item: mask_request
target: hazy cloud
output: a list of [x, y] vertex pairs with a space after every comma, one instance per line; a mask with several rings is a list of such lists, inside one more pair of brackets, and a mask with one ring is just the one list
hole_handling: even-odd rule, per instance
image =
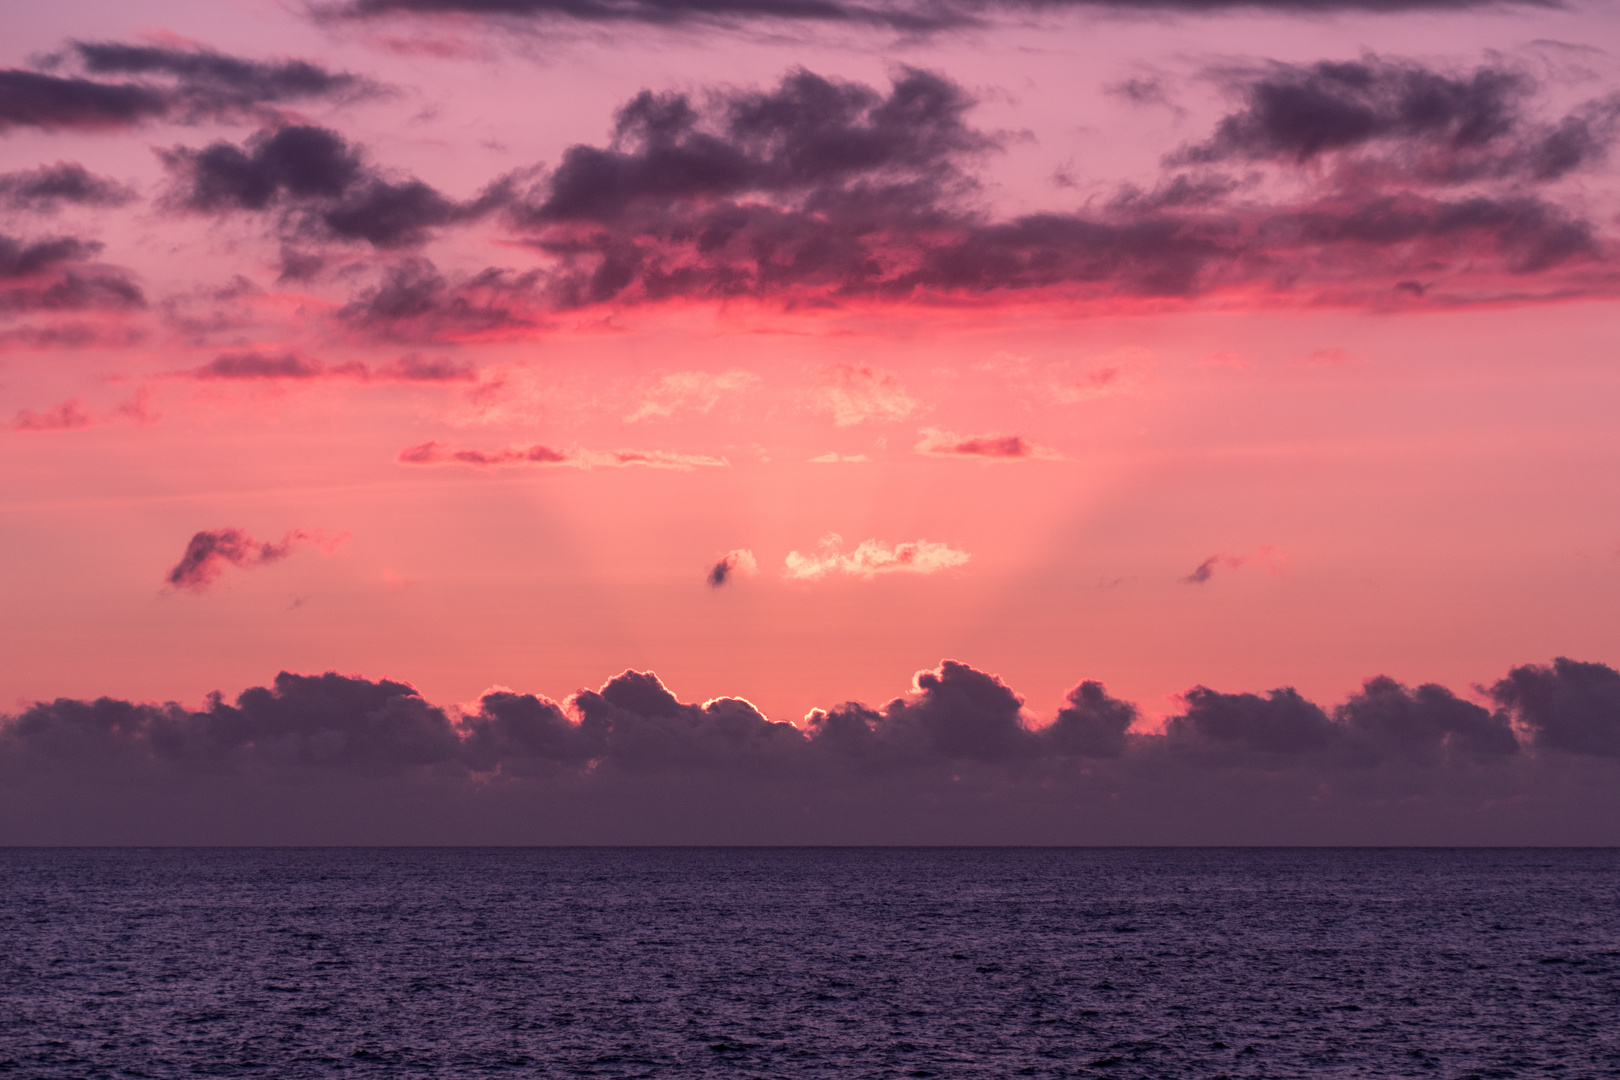
[[[29, 126], [51, 129], [104, 130], [126, 128], [155, 118], [190, 123], [260, 116], [281, 103], [317, 100], [349, 100], [376, 92], [375, 84], [356, 76], [329, 70], [302, 60], [253, 61], [202, 48], [184, 49], [165, 46], [75, 42], [68, 52], [84, 68], [85, 75], [60, 75], [53, 72], [0, 69], [0, 127]], [[101, 76], [136, 76], [138, 81], [109, 81]]]
[[903, 420], [918, 409], [918, 403], [906, 394], [895, 375], [865, 366], [840, 363], [826, 367], [817, 373], [810, 399], [816, 409], [830, 414], [835, 426], [845, 427], [869, 421], [888, 422]]
[[575, 449], [565, 451], [538, 444], [522, 447], [509, 447], [491, 451], [450, 448], [434, 440], [402, 450], [396, 460], [401, 464], [417, 466], [456, 464], [484, 468], [524, 465], [566, 465], [584, 469], [599, 467], [643, 467], [681, 471], [689, 471], [702, 467], [726, 467], [730, 463], [724, 458], [657, 450], [651, 451], [628, 449], [602, 451]]
[[630, 422], [653, 418], [667, 418], [683, 412], [693, 412], [707, 415], [725, 395], [755, 390], [763, 384], [759, 377], [746, 371], [735, 370], [719, 373], [691, 371], [670, 373], [662, 376], [647, 390], [637, 407], [625, 419]]

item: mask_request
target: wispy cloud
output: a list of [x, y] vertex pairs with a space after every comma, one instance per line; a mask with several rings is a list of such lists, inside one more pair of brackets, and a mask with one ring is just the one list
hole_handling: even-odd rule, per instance
[[836, 426], [845, 427], [871, 421], [890, 422], [903, 420], [919, 409], [919, 404], [905, 392], [894, 374], [859, 365], [837, 364], [820, 370], [809, 398], [816, 410], [829, 414]]
[[682, 413], [707, 414], [727, 395], [758, 389], [763, 383], [759, 377], [746, 371], [735, 370], [716, 374], [698, 371], [677, 372], [664, 375], [648, 389], [635, 409], [625, 417], [627, 423], [653, 418], [667, 418]]
[[1204, 560], [1189, 574], [1179, 580], [1183, 583], [1201, 585], [1209, 581], [1219, 568], [1237, 569], [1256, 562], [1266, 565], [1273, 574], [1280, 573], [1287, 560], [1284, 554], [1272, 546], [1263, 546], [1252, 554], [1239, 554], [1217, 553]]
[[508, 447], [495, 450], [449, 447], [434, 440], [402, 450], [396, 458], [398, 463], [411, 466], [462, 465], [480, 468], [496, 468], [508, 466], [568, 466], [585, 469], [600, 467], [643, 467], [684, 471], [707, 467], [725, 467], [730, 465], [728, 459], [669, 451], [625, 449], [602, 451], [579, 449], [562, 450], [541, 444]]

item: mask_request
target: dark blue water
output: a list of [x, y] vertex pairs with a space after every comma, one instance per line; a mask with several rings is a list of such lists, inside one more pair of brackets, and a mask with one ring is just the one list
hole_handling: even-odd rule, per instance
[[24, 1077], [646, 1076], [1567, 1077], [1620, 1077], [1620, 851], [876, 849], [251, 850], [0, 850], [0, 1071]]

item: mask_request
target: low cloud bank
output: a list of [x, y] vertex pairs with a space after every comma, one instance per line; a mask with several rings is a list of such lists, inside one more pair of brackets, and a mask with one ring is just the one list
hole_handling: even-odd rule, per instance
[[1192, 688], [1160, 731], [1140, 731], [1140, 711], [1090, 679], [1074, 687], [1052, 719], [1033, 720], [1022, 698], [995, 676], [951, 660], [917, 674], [909, 691], [880, 706], [851, 702], [811, 713], [802, 727], [770, 720], [740, 697], [683, 703], [650, 672], [629, 671], [561, 702], [499, 688], [458, 709], [432, 705], [406, 683], [349, 676], [284, 674], [228, 703], [215, 694], [201, 710], [112, 699], [42, 701], [0, 722], [0, 843], [934, 843], [1615, 844], [1620, 830], [1620, 672], [1603, 664], [1564, 660], [1514, 668], [1472, 702], [1432, 683], [1414, 689], [1380, 676], [1330, 710], [1285, 687], [1262, 695]]

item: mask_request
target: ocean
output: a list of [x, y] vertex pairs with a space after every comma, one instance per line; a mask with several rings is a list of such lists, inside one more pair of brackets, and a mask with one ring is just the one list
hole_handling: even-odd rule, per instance
[[387, 849], [7, 849], [0, 860], [0, 1073], [24, 1077], [1226, 1077], [1620, 1077], [1620, 851], [1547, 849]]

